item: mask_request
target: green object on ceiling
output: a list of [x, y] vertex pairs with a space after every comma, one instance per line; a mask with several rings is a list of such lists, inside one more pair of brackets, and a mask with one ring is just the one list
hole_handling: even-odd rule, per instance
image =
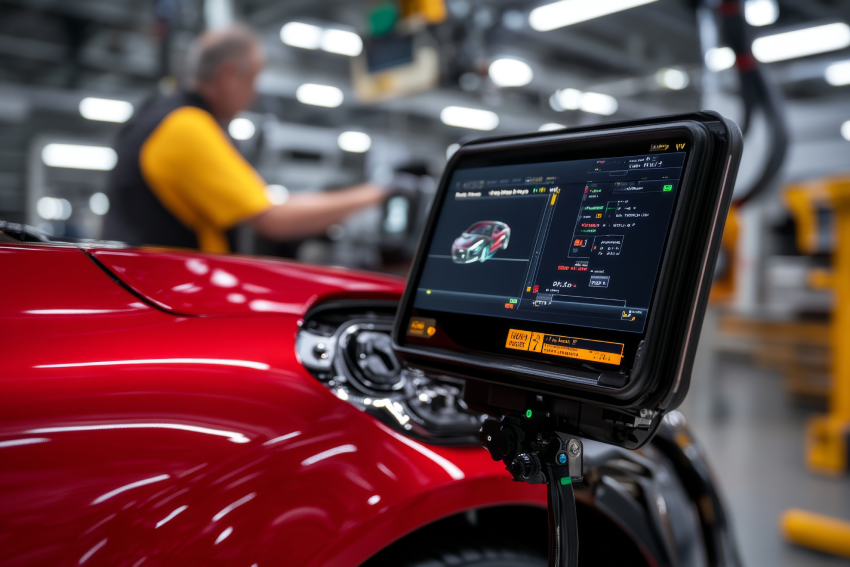
[[399, 6], [394, 2], [382, 2], [374, 7], [370, 13], [368, 19], [368, 25], [370, 33], [373, 37], [377, 37], [385, 35], [391, 32], [395, 26], [399, 16]]

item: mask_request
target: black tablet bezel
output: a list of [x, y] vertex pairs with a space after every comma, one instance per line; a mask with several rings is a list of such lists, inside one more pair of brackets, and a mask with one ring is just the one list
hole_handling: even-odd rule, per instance
[[[641, 332], [614, 330], [551, 322], [530, 321], [514, 318], [502, 318], [485, 315], [459, 314], [419, 309], [412, 303], [409, 310], [409, 316], [435, 320], [437, 332], [433, 337], [424, 336], [420, 338], [408, 334], [399, 338], [401, 347], [408, 344], [430, 348], [442, 348], [495, 355], [545, 366], [561, 367], [573, 372], [593, 371], [612, 372], [628, 371], [632, 367], [640, 342], [644, 339], [649, 320]], [[624, 344], [623, 359], [619, 365], [586, 362], [557, 356], [505, 349], [505, 340], [510, 330], [517, 328], [533, 332]], [[686, 173], [693, 144], [691, 132], [681, 128], [651, 134], [613, 146], [603, 138], [589, 144], [584, 142], [578, 151], [569, 151], [569, 157], [565, 159], [563, 146], [554, 146], [550, 152], [535, 151], [532, 157], [534, 165], [558, 161], [624, 157], [650, 154], [654, 145], [662, 143], [670, 147], [666, 152], [656, 152], [661, 155], [675, 151], [676, 144], [684, 144], [685, 159], [681, 179]], [[460, 159], [452, 171], [482, 167], [532, 163], [521, 152], [511, 151], [510, 155], [471, 155], [464, 159]], [[666, 248], [669, 232], [681, 190], [676, 193], [662, 249]], [[413, 288], [418, 288], [422, 270], [422, 266], [410, 281]], [[431, 246], [432, 230], [421, 244], [426, 250]], [[445, 202], [447, 191], [441, 201], [433, 203], [438, 215]], [[657, 279], [661, 267], [660, 262], [653, 279]], [[655, 287], [648, 303], [653, 305]], [[599, 155], [599, 151], [606, 151], [606, 155]]]
[[[533, 135], [476, 143], [462, 147], [449, 162], [437, 193], [435, 204], [423, 235], [396, 321], [393, 338], [397, 352], [406, 364], [451, 375], [589, 403], [597, 407], [635, 410], [640, 407], [663, 406], [675, 407], [687, 389], [691, 363], [710, 285], [710, 278], [730, 199], [741, 148], [740, 133], [734, 125], [713, 114], [701, 114], [608, 127], [600, 126], [582, 131]], [[607, 158], [606, 146], [661, 140], [684, 135], [690, 139], [693, 146], [686, 162], [661, 261], [647, 323], [640, 341], [633, 345], [627, 376], [610, 370], [585, 371], [569, 363], [540, 362], [516, 357], [462, 349], [450, 350], [430, 346], [425, 340], [415, 345], [406, 338], [407, 325], [413, 312], [413, 299], [436, 222], [447, 193], [452, 174], [459, 165], [522, 160], [526, 163], [546, 161], [538, 157], [544, 152], [563, 152], [562, 160], [576, 159], [574, 148], [599, 148], [595, 155]], [[581, 336], [562, 327], [561, 335]]]

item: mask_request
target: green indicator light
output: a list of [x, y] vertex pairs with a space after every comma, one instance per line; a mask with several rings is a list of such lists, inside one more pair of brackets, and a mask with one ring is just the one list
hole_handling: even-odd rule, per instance
[[673, 187], [671, 184], [669, 185], [664, 185], [663, 187], [663, 192], [672, 191]]
[[526, 415], [527, 418], [531, 418], [532, 416], [532, 410], [528, 409], [530, 410], [527, 410], [525, 415]]
[[516, 299], [510, 299], [509, 302], [513, 304], [517, 304], [518, 300]]
[[562, 477], [560, 481], [562, 485], [570, 485], [572, 484], [571, 477]]

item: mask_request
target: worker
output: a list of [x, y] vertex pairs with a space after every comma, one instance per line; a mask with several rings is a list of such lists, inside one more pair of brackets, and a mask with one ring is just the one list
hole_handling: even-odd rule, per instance
[[239, 112], [249, 107], [255, 97], [255, 80], [265, 64], [259, 40], [252, 30], [243, 26], [234, 26], [227, 29], [203, 33], [190, 52], [187, 89], [158, 99], [138, 113], [120, 134], [117, 145], [118, 162], [109, 179], [108, 194], [111, 205], [105, 221], [103, 237], [136, 245], [160, 245], [193, 248], [208, 252], [224, 253], [230, 250], [228, 231], [240, 224], [249, 224], [257, 233], [271, 240], [288, 240], [321, 234], [330, 226], [341, 221], [357, 210], [381, 203], [386, 197], [386, 191], [378, 185], [367, 183], [337, 191], [293, 194], [282, 204], [272, 204], [265, 193], [266, 183], [237, 150], [224, 129]]

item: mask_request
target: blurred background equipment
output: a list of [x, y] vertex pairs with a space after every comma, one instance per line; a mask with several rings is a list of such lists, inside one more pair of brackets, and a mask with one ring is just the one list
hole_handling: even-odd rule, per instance
[[283, 203], [298, 193], [328, 191], [372, 180], [393, 187], [384, 202], [333, 225], [321, 236], [280, 243], [263, 239], [246, 226], [237, 229], [236, 252], [275, 255], [315, 263], [406, 273], [441, 172], [460, 144], [475, 137], [560, 128], [712, 108], [737, 121], [746, 133], [745, 154], [726, 231], [690, 395], [683, 410], [719, 475], [748, 565], [837, 565], [840, 560], [784, 544], [776, 526], [785, 508], [796, 507], [850, 520], [850, 483], [845, 476], [814, 476], [808, 467], [837, 474], [845, 471], [850, 397], [847, 251], [850, 246], [846, 199], [838, 196], [850, 167], [850, 0], [540, 0], [532, 3], [511, 0], [0, 0], [0, 220], [28, 224], [55, 238], [99, 238], [110, 206], [105, 180], [116, 164], [114, 145], [118, 132], [158, 95], [174, 92], [184, 81], [187, 46], [204, 31], [243, 22], [258, 31], [269, 64], [256, 83], [260, 95], [252, 107], [224, 126], [238, 149], [262, 176], [270, 202]]

